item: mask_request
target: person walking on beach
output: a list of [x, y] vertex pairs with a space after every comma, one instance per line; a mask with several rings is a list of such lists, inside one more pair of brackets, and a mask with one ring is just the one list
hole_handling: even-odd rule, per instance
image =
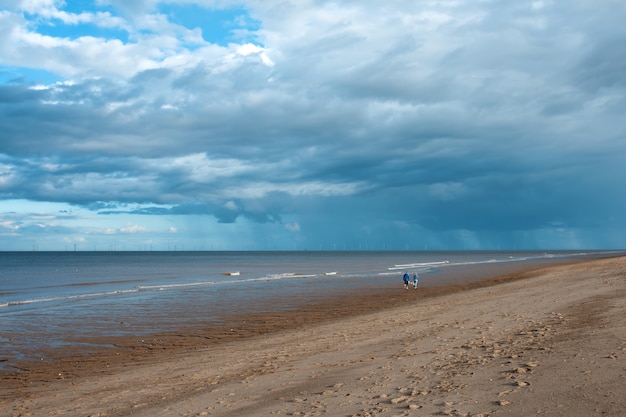
[[413, 283], [414, 289], [417, 289], [419, 277], [415, 272], [413, 275]]
[[403, 275], [404, 289], [408, 289], [409, 287], [409, 283], [410, 277], [408, 273], [409, 272], [405, 272], [404, 277]]

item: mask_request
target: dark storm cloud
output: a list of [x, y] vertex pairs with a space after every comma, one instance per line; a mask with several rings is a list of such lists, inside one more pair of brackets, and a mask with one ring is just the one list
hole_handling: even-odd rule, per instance
[[[281, 223], [280, 207], [284, 207], [279, 203], [289, 199], [277, 194], [272, 196], [272, 201], [261, 205], [239, 201], [230, 200], [226, 204], [222, 205], [207, 203], [184, 204], [166, 207], [152, 206], [133, 208], [128, 207], [124, 204], [118, 205], [110, 205], [106, 206], [97, 204], [91, 205], [90, 209], [98, 211], [99, 214], [104, 215], [132, 214], [158, 216], [177, 216], [186, 215], [213, 216], [217, 219], [219, 223], [234, 223], [238, 217], [242, 216], [259, 223]], [[255, 206], [262, 207], [258, 212]]]

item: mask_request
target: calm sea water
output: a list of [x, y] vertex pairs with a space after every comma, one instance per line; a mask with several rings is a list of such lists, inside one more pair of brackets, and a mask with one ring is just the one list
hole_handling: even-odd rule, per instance
[[11, 362], [47, 348], [78, 344], [90, 335], [106, 336], [148, 334], [219, 320], [234, 314], [297, 308], [297, 303], [350, 292], [358, 288], [386, 288], [401, 287], [401, 275], [406, 271], [420, 274], [420, 285], [443, 285], [460, 276], [446, 272], [489, 265], [525, 265], [530, 262], [551, 262], [567, 258], [612, 256], [610, 252], [428, 252], [359, 251], [355, 252], [311, 252], [0, 252], [0, 367], [10, 366]]

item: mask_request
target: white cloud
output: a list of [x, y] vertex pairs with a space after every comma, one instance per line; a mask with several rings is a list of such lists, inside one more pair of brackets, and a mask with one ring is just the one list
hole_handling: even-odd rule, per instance
[[256, 55], [260, 56], [264, 64], [268, 66], [274, 66], [273, 61], [268, 57], [266, 53], [266, 49], [256, 45], [249, 43], [247, 43], [237, 47], [237, 53], [243, 56]]
[[239, 209], [238, 205], [233, 201], [232, 200], [227, 202], [224, 205], [225, 208], [232, 211], [238, 211]]
[[24, 10], [46, 19], [60, 20], [59, 24], [74, 25], [81, 23], [92, 23], [105, 28], [119, 28], [128, 32], [130, 38], [127, 42], [114, 38], [87, 36], [77, 36], [73, 38], [44, 35], [31, 28], [30, 24], [15, 14], [5, 11], [0, 15], [4, 36], [0, 36], [0, 49], [3, 53], [0, 63], [46, 70], [71, 78], [98, 77], [120, 77], [126, 79], [142, 71], [159, 68], [189, 68], [202, 62], [211, 66], [217, 63], [217, 67], [227, 64], [229, 69], [243, 63], [234, 56], [258, 56], [265, 65], [273, 65], [264, 48], [252, 44], [232, 45], [232, 50], [205, 42], [199, 29], [189, 29], [169, 22], [166, 15], [150, 13], [137, 16], [131, 23], [118, 16], [112, 16], [110, 12], [73, 14], [58, 10], [59, 2], [31, 2], [23, 5]]
[[64, 4], [64, 0], [17, 0], [17, 5], [20, 9], [32, 14], [45, 13], [51, 13], [57, 10], [57, 6]]
[[299, 223], [295, 222], [285, 223], [285, 229], [291, 232], [298, 232], [300, 231], [300, 227]]
[[15, 235], [19, 232], [20, 226], [15, 223], [14, 221], [6, 220], [0, 220], [0, 235]]
[[148, 232], [148, 228], [135, 224], [128, 224], [125, 226], [120, 228], [120, 232], [124, 234], [131, 234], [144, 233]]
[[233, 198], [239, 197], [249, 199], [265, 198], [273, 193], [283, 193], [293, 197], [314, 196], [330, 197], [335, 196], [347, 196], [356, 194], [368, 187], [363, 183], [335, 183], [316, 181], [284, 183], [258, 182], [252, 180], [246, 183], [241, 184], [236, 188], [231, 190], [227, 189], [223, 191], [223, 196]]
[[170, 160], [163, 159], [158, 161], [154, 161], [155, 169], [165, 166], [169, 169], [184, 171], [189, 180], [198, 183], [212, 182], [225, 177], [231, 177], [252, 171], [252, 167], [248, 166], [243, 162], [235, 159], [209, 159], [205, 153], [199, 153], [175, 158]]

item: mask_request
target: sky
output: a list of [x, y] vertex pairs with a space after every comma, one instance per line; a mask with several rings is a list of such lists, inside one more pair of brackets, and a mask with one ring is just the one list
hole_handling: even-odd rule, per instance
[[263, 0], [0, 0], [0, 250], [477, 250], [626, 249], [626, 2], [620, 0], [520, 1], [498, 0], [391, 0], [385, 1]]

